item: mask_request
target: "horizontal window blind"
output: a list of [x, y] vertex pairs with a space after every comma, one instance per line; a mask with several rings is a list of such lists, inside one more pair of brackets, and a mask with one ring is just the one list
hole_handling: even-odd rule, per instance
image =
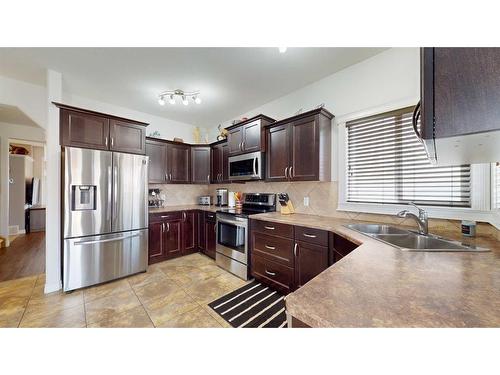
[[423, 145], [418, 139], [413, 131], [412, 122], [413, 106], [402, 109], [347, 122], [347, 202], [394, 204], [405, 204], [409, 202], [428, 206], [470, 207], [471, 197], [471, 180], [470, 165], [446, 166], [434, 166], [429, 162]]

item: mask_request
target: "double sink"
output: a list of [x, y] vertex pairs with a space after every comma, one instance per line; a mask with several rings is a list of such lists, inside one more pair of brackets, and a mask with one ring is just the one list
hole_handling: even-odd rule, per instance
[[445, 252], [482, 252], [489, 251], [488, 249], [462, 243], [455, 241], [445, 239], [431, 234], [425, 235], [391, 226], [379, 224], [348, 224], [346, 227], [401, 249], [409, 251], [422, 251]]

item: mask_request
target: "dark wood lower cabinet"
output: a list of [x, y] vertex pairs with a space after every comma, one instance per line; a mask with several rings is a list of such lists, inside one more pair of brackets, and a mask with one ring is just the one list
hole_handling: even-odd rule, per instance
[[289, 293], [301, 287], [319, 274], [331, 265], [356, 248], [358, 245], [338, 235], [319, 229], [288, 225], [256, 220], [251, 220], [251, 238], [250, 242], [251, 254], [251, 273], [253, 277], [283, 293]]
[[149, 252], [148, 250], [149, 258], [149, 264], [164, 260], [165, 256], [163, 242], [163, 230], [164, 222], [150, 222], [149, 227]]
[[150, 215], [149, 234], [149, 264], [151, 264], [180, 256], [194, 253], [200, 251], [206, 255], [215, 259], [216, 236], [215, 235], [215, 213], [195, 210], [189, 210], [187, 211], [176, 211]]
[[182, 221], [179, 219], [172, 220], [165, 221], [165, 230], [163, 234], [163, 242], [165, 255], [166, 259], [173, 258], [182, 255], [183, 249], [182, 232]]
[[183, 246], [182, 250], [184, 254], [190, 254], [198, 251], [197, 230], [197, 211], [183, 211], [182, 228]]
[[295, 241], [295, 288], [299, 288], [312, 279], [328, 267], [328, 247], [321, 246], [305, 242]]

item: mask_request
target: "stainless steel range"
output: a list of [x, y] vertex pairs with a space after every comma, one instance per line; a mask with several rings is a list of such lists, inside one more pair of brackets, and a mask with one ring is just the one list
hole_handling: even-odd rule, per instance
[[243, 195], [243, 206], [242, 210], [237, 210], [233, 208], [225, 208], [217, 211], [216, 216], [216, 264], [243, 279], [248, 280], [249, 274], [248, 270], [249, 262], [248, 236], [249, 222], [248, 217], [253, 214], [276, 211], [276, 195], [271, 193], [248, 193]]

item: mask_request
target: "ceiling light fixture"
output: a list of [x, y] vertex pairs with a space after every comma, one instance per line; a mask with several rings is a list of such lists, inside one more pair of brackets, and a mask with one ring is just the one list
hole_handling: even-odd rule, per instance
[[163, 92], [158, 95], [158, 103], [163, 106], [166, 102], [165, 99], [168, 98], [168, 102], [173, 105], [176, 103], [175, 97], [180, 97], [182, 102], [186, 107], [189, 103], [188, 97], [190, 97], [194, 103], [199, 104], [202, 102], [200, 95], [200, 91], [186, 92], [182, 90], [179, 89], [171, 91], [173, 90]]
[[287, 47], [278, 47], [280, 53], [282, 53], [282, 54], [286, 52], [287, 51]]

